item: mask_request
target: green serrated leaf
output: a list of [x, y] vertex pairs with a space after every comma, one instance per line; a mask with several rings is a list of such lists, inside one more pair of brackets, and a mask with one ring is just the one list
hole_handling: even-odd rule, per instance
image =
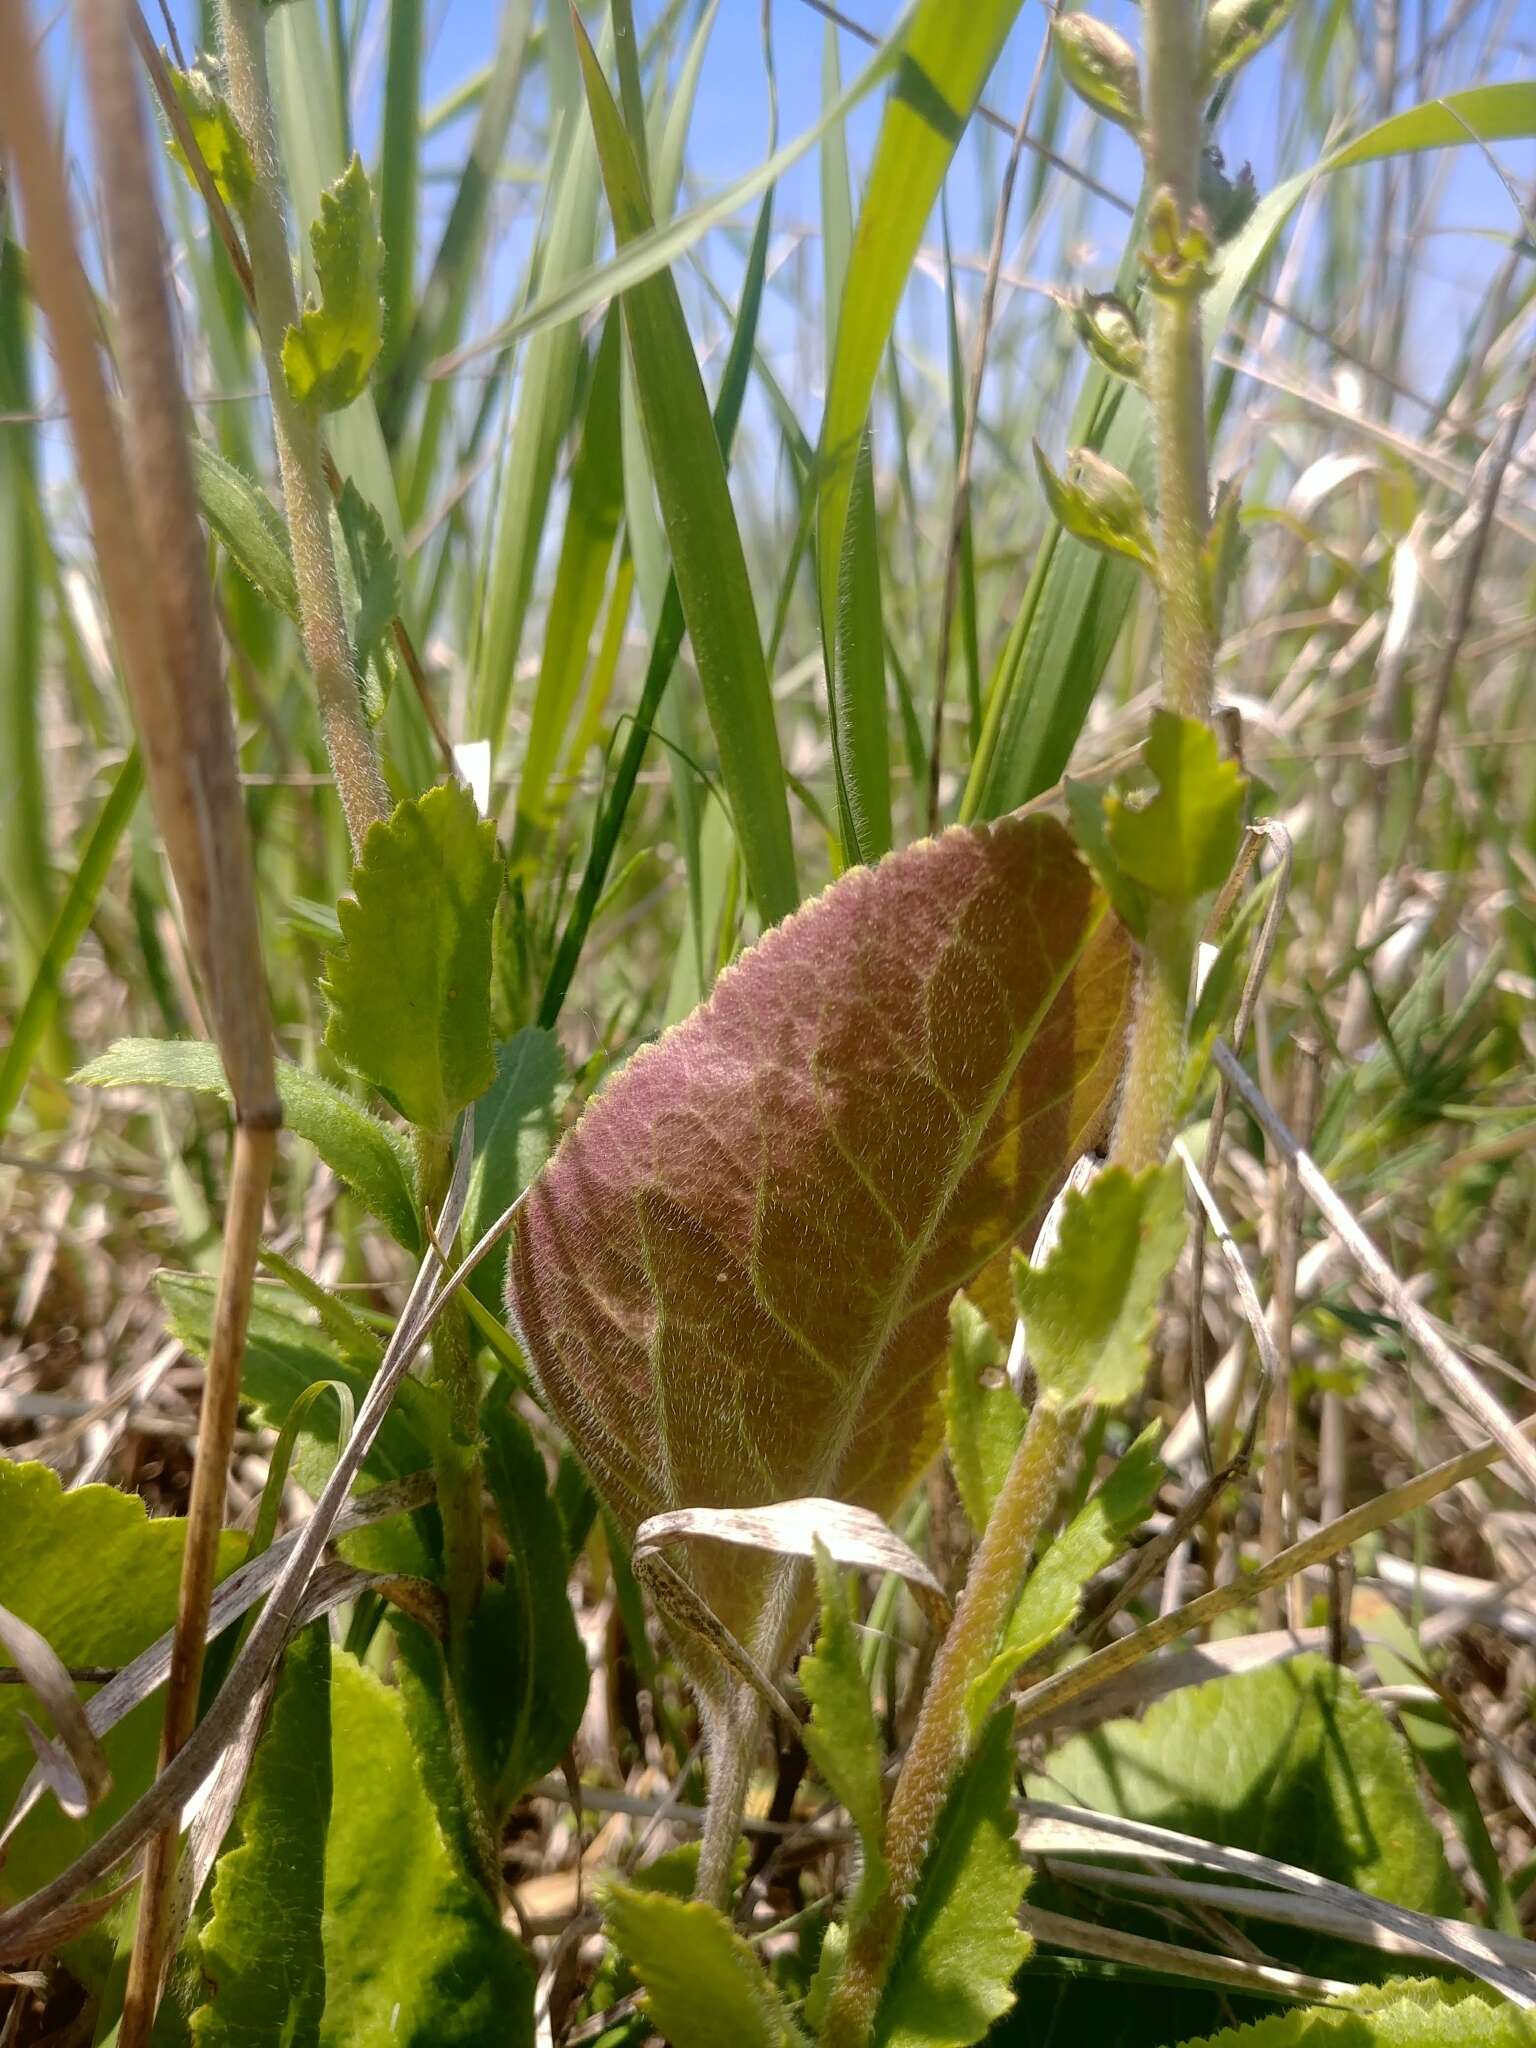
[[[949, 1372], [945, 1396], [946, 1438], [950, 1463], [963, 1506], [974, 1532], [979, 1535], [987, 1524], [1023, 1432], [1026, 1411], [1004, 1376], [1006, 1348], [984, 1315], [963, 1292], [950, 1305]], [[996, 1375], [996, 1384], [983, 1383], [986, 1374]]]
[[612, 1885], [605, 1893], [605, 1920], [609, 1934], [645, 1989], [647, 2010], [654, 2027], [675, 2048], [801, 2048], [805, 2041], [749, 1944], [737, 1935], [719, 1912], [705, 1904], [624, 1885]]
[[1367, 1987], [1325, 2009], [1291, 2011], [1184, 2044], [1182, 2048], [1529, 2048], [1534, 2037], [1531, 2022], [1510, 2005], [1493, 2003], [1489, 1993], [1470, 1983], [1398, 1980], [1379, 1987]]
[[1068, 777], [1063, 779], [1063, 792], [1074, 838], [1127, 928], [1139, 938], [1146, 936], [1151, 900], [1148, 892], [1123, 873], [1109, 845], [1106, 793], [1099, 784]]
[[384, 642], [401, 602], [398, 560], [379, 511], [365, 500], [351, 478], [347, 478], [336, 504], [336, 513], [345, 540], [357, 602], [352, 627], [355, 665], [360, 676], [365, 675], [371, 662], [381, 655]]
[[[244, 213], [254, 187], [254, 168], [249, 148], [206, 58], [187, 70], [171, 69], [168, 74], [192, 135], [221, 199], [238, 213]], [[174, 135], [168, 144], [173, 159], [182, 167], [195, 190], [198, 185], [190, 160]]]
[[298, 620], [298, 595], [286, 528], [279, 512], [259, 485], [195, 434], [187, 438], [195, 484], [204, 518], [238, 569], [260, 596], [291, 620]]
[[367, 2041], [394, 2048], [532, 2048], [534, 1971], [527, 1956], [481, 1888], [455, 1865], [413, 1753], [400, 1695], [340, 1651], [333, 1653], [332, 1710], [334, 1799], [328, 1844], [325, 1911], [327, 1998], [321, 2048], [350, 2048]]
[[459, 784], [444, 784], [399, 805], [390, 819], [371, 826], [353, 876], [354, 897], [337, 905], [346, 949], [328, 957], [328, 979], [321, 985], [332, 1010], [324, 1041], [335, 1055], [371, 1081], [411, 1124], [446, 1134], [458, 1113], [487, 1089], [496, 1076], [490, 1026], [491, 931], [502, 878], [493, 823], [479, 819], [472, 793]]
[[1242, 830], [1246, 783], [1235, 763], [1221, 757], [1215, 733], [1203, 722], [1160, 709], [1154, 713], [1144, 755], [1160, 786], [1155, 796], [1139, 806], [1113, 795], [1106, 799], [1108, 849], [1125, 875], [1157, 896], [1188, 902], [1218, 888], [1230, 872]]
[[[314, 1145], [321, 1157], [409, 1252], [419, 1252], [422, 1240], [413, 1191], [414, 1173], [407, 1141], [328, 1081], [291, 1063], [277, 1061], [277, 1084], [286, 1127]], [[204, 1041], [123, 1039], [73, 1075], [75, 1083], [97, 1087], [182, 1088], [231, 1100], [218, 1048]]]
[[979, 1727], [1021, 1665], [1073, 1623], [1087, 1582], [1119, 1556], [1130, 1534], [1147, 1519], [1166, 1472], [1157, 1454], [1158, 1428], [1153, 1425], [1134, 1441], [1105, 1481], [1053, 1541], [1026, 1584], [1005, 1633], [1004, 1647], [968, 1690], [967, 1709], [973, 1727]]
[[326, 1995], [326, 1964], [322, 1938], [327, 1838], [332, 1789], [330, 1707], [331, 1650], [325, 1622], [301, 1631], [287, 1653], [282, 1677], [252, 1765], [239, 1813], [240, 1845], [225, 1852], [216, 1866], [209, 1919], [199, 1939], [199, 1961], [207, 1998], [191, 2018], [191, 2037], [199, 2048], [266, 2048], [279, 2041], [287, 2048], [318, 2048]]
[[1050, 513], [1068, 533], [1103, 552], [1125, 556], [1151, 570], [1157, 567], [1156, 547], [1145, 503], [1131, 479], [1087, 446], [1070, 450], [1066, 474], [1056, 473], [1037, 442], [1034, 456]]
[[[42, 1633], [66, 1665], [120, 1667], [146, 1648], [174, 1622], [186, 1524], [182, 1518], [148, 1519], [142, 1500], [106, 1485], [87, 1485], [65, 1493], [59, 1475], [46, 1465], [0, 1459], [0, 1604]], [[103, 1802], [80, 1820], [67, 1819], [50, 1794], [40, 1801], [8, 1844], [0, 1881], [0, 1902], [10, 1904], [50, 1880], [124, 1813], [153, 1777], [163, 1703], [151, 1698], [102, 1738], [114, 1785]], [[0, 1812], [9, 1813], [36, 1760], [20, 1716], [48, 1719], [26, 1686], [0, 1684]], [[220, 1539], [217, 1568], [220, 1579], [243, 1560], [246, 1539], [231, 1532]]]
[[1036, 1269], [1018, 1253], [1014, 1259], [1015, 1291], [1041, 1396], [1065, 1404], [1086, 1401], [1108, 1406], [1128, 1398], [1142, 1385], [1158, 1298], [1184, 1240], [1185, 1214], [1179, 1169], [1168, 1165], [1134, 1174], [1113, 1166], [1100, 1173], [1086, 1192], [1067, 1193], [1058, 1240], [1043, 1267]]
[[948, 1799], [888, 1983], [875, 2029], [876, 2048], [970, 2048], [1014, 2004], [1013, 1979], [1032, 1946], [1018, 1924], [1018, 1909], [1029, 1879], [1015, 1842], [1016, 1818], [1013, 1808], [1012, 1713], [1004, 1710], [992, 1719]]
[[856, 1897], [849, 1916], [857, 1920], [863, 1900], [880, 1897], [887, 1882], [883, 1851], [884, 1807], [882, 1784], [883, 1745], [870, 1698], [845, 1578], [818, 1539], [816, 1546], [816, 1573], [822, 1615], [814, 1649], [799, 1665], [799, 1681], [813, 1709], [802, 1738], [809, 1758], [826, 1785], [847, 1810], [859, 1834], [864, 1858]]
[[320, 214], [311, 229], [311, 242], [321, 297], [319, 306], [310, 304], [284, 337], [281, 364], [294, 400], [328, 413], [349, 405], [363, 393], [381, 348], [383, 334], [382, 249], [374, 216], [371, 188], [359, 156], [355, 152], [346, 170], [321, 197]]

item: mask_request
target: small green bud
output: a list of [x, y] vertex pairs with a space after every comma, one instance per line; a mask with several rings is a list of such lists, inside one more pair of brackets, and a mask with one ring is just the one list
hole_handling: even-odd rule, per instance
[[1056, 473], [1036, 443], [1035, 456], [1047, 502], [1055, 518], [1069, 533], [1102, 551], [1124, 555], [1155, 571], [1157, 559], [1150, 523], [1141, 495], [1131, 479], [1091, 450], [1082, 447], [1070, 452], [1066, 476]]
[[1110, 373], [1132, 383], [1140, 383], [1145, 365], [1145, 346], [1133, 312], [1114, 294], [1085, 293], [1078, 298], [1071, 310], [1074, 327], [1095, 360]]
[[1281, 30], [1290, 14], [1296, 0], [1212, 0], [1205, 19], [1204, 80], [1209, 87], [1237, 70]]
[[1205, 291], [1211, 281], [1210, 266], [1215, 247], [1210, 221], [1203, 208], [1198, 205], [1189, 221], [1182, 219], [1172, 193], [1165, 188], [1154, 197], [1147, 210], [1147, 241], [1142, 255], [1152, 288], [1171, 294]]
[[1083, 13], [1057, 14], [1051, 27], [1059, 62], [1070, 85], [1086, 103], [1105, 116], [1130, 130], [1139, 130], [1142, 120], [1142, 94], [1136, 52], [1116, 30]]

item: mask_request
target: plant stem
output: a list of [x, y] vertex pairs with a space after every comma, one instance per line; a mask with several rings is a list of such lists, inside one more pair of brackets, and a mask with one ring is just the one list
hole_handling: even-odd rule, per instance
[[322, 436], [318, 418], [290, 395], [281, 360], [285, 333], [300, 317], [284, 218], [265, 40], [266, 9], [260, 0], [223, 0], [224, 44], [230, 106], [246, 140], [254, 166], [253, 192], [244, 212], [258, 332], [269, 385], [277, 450], [294, 563], [304, 647], [315, 681], [325, 738], [355, 854], [360, 853], [369, 826], [393, 808], [362, 701], [343, 609], [331, 533]]
[[[479, 1603], [485, 1578], [482, 1462], [479, 1449], [480, 1387], [465, 1314], [458, 1300], [448, 1303], [433, 1329], [431, 1374], [442, 1397], [443, 1418], [434, 1448], [439, 1507], [444, 1533], [445, 1590], [449, 1608], [450, 1648], [456, 1653], [462, 1648], [464, 1632]], [[415, 1138], [420, 1198], [426, 1215], [441, 1213], [452, 1172], [451, 1146], [445, 1136], [417, 1128]]]
[[[1057, 1497], [1087, 1410], [1063, 1411], [1042, 1399], [1037, 1402], [971, 1567], [951, 1627], [939, 1652], [890, 1807], [885, 1840], [891, 1883], [869, 1917], [853, 1931], [823, 2032], [824, 2048], [864, 2048], [871, 2038], [890, 1964], [950, 1789], [971, 1747], [967, 1693], [991, 1660], [1027, 1573], [1040, 1530]], [[1209, 516], [1200, 302], [1205, 277], [1199, 264], [1160, 263], [1149, 261], [1152, 322], [1148, 345], [1148, 385], [1156, 432], [1163, 693], [1168, 710], [1201, 721], [1209, 717], [1215, 644], [1205, 553]], [[1171, 1138], [1185, 1058], [1187, 993], [1196, 928], [1194, 904], [1159, 902], [1151, 914], [1140, 968], [1121, 1109], [1112, 1149], [1113, 1162], [1134, 1172], [1161, 1163]], [[1142, 138], [1149, 202], [1161, 204], [1176, 244], [1195, 226], [1203, 119], [1199, 84], [1204, 10], [1200, 0], [1147, 0], [1144, 7], [1147, 128]]]
[[962, 1590], [953, 1620], [938, 1653], [888, 1814], [885, 1845], [890, 1884], [868, 1919], [855, 1931], [827, 2016], [822, 2048], [861, 2048], [870, 2038], [890, 1962], [950, 1788], [969, 1751], [972, 1734], [966, 1696], [995, 1654], [1003, 1629], [1017, 1599], [1038, 1534], [1055, 1501], [1079, 1431], [1081, 1416], [1041, 1399], [1035, 1405]]
[[728, 1913], [737, 1845], [753, 1760], [763, 1731], [766, 1709], [752, 1687], [730, 1676], [724, 1700], [708, 1710], [708, 1794], [694, 1897]]

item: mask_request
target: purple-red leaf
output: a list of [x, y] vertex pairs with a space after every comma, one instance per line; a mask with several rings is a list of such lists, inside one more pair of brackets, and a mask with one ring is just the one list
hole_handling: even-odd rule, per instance
[[[521, 1209], [509, 1256], [510, 1309], [544, 1393], [608, 1501], [631, 1532], [647, 1515], [681, 1507], [743, 1507], [817, 1494], [891, 1513], [942, 1437], [941, 1391], [951, 1297], [1001, 1250], [1028, 1234], [1076, 1156], [1102, 1132], [1119, 1072], [1129, 986], [1129, 943], [1063, 829], [1038, 816], [956, 830], [850, 873], [748, 951], [697, 1012], [627, 1064], [569, 1133]], [[764, 1609], [774, 1563], [720, 1546], [694, 1543], [680, 1560], [720, 1619], [767, 1661], [783, 1649], [789, 1616], [781, 1600]]]

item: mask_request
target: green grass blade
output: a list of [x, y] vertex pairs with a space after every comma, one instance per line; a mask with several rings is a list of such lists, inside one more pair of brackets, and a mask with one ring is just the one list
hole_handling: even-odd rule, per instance
[[[715, 737], [748, 879], [765, 923], [776, 922], [796, 908], [798, 896], [784, 775], [754, 602], [718, 442], [711, 427], [708, 401], [674, 282], [662, 273], [627, 291], [622, 302], [647, 441], [682, 604]], [[597, 59], [583, 33], [578, 43], [598, 150], [618, 242], [627, 242], [651, 229], [650, 209], [632, 145]]]
[[544, 634], [544, 644], [529, 733], [518, 786], [512, 848], [514, 862], [534, 855], [549, 821], [548, 784], [562, 747], [586, 667], [589, 641], [604, 597], [623, 507], [623, 479], [619, 422], [621, 331], [617, 307], [607, 316], [592, 373], [580, 444], [571, 475], [569, 505]]
[[419, 107], [423, 49], [424, 12], [421, 0], [391, 0], [379, 166], [376, 180], [384, 255], [382, 282], [385, 314], [384, 341], [377, 375], [386, 377], [412, 324], [419, 178]]
[[34, 1056], [56, 1011], [64, 972], [88, 928], [118, 844], [143, 790], [143, 771], [136, 749], [124, 760], [89, 837], [76, 872], [54, 924], [0, 1067], [0, 1135], [5, 1131], [22, 1091]]
[[[846, 278], [822, 429], [818, 548], [824, 620], [829, 599], [836, 590], [849, 499], [876, 376], [924, 228], [966, 124], [1022, 0], [980, 0], [961, 8], [951, 0], [921, 0], [903, 45], [897, 78], [886, 106], [861, 208]], [[833, 646], [834, 633], [824, 629], [824, 645]]]
[[[639, 703], [629, 728], [613, 785], [598, 814], [588, 863], [541, 998], [538, 1023], [552, 1030], [569, 992], [621, 833], [655, 721], [684, 636], [684, 617], [674, 576], [668, 582]], [[772, 215], [771, 196], [763, 202], [744, 282], [741, 306], [715, 409], [713, 429], [724, 461], [728, 461], [753, 360], [768, 254]]]
[[855, 471], [839, 571], [836, 618], [837, 646], [833, 672], [830, 713], [840, 839], [845, 864], [876, 862], [892, 845], [890, 766], [884, 661], [884, 640], [873, 465], [870, 442], [866, 433]]

